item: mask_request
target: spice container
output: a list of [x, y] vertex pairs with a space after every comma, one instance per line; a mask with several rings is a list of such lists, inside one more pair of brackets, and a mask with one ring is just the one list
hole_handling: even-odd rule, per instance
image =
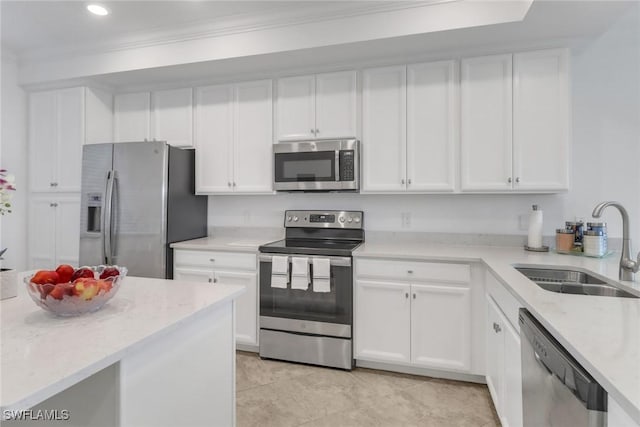
[[601, 230], [596, 231], [592, 230], [587, 230], [584, 234], [583, 240], [584, 254], [590, 256], [594, 256], [598, 257], [603, 256], [607, 253], [606, 238]]
[[556, 250], [563, 252], [569, 252], [573, 250], [575, 239], [575, 234], [574, 230], [570, 229], [556, 229]]
[[574, 222], [570, 221], [565, 222], [566, 229], [572, 231], [574, 235], [574, 250], [582, 251], [583, 235], [583, 231], [584, 223], [581, 221]]
[[605, 254], [608, 250], [608, 240], [607, 227], [606, 222], [588, 222], [587, 225], [587, 231], [592, 231], [601, 232], [602, 234], [604, 248]]

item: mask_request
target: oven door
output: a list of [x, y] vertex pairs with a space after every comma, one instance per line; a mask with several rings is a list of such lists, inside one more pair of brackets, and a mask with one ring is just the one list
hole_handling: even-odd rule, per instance
[[[310, 321], [306, 324], [318, 322], [323, 324], [346, 325], [350, 326], [352, 322], [353, 291], [351, 257], [327, 257], [331, 260], [330, 275], [330, 292], [322, 293], [314, 292], [312, 283], [307, 290], [290, 289], [290, 284], [287, 289], [271, 287], [271, 256], [267, 254], [261, 254], [259, 258], [260, 262], [260, 305], [261, 327], [266, 327], [262, 319], [266, 317], [284, 319]], [[269, 320], [266, 323], [283, 324], [288, 323]], [[296, 325], [299, 322], [287, 322]], [[285, 327], [279, 328], [274, 329], [289, 329]]]

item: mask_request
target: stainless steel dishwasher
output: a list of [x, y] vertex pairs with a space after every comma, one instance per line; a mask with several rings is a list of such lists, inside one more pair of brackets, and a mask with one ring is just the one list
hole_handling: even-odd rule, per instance
[[521, 335], [522, 386], [523, 398], [523, 423], [525, 427], [554, 426], [578, 427], [582, 426], [589, 427], [606, 426], [607, 393], [537, 320], [525, 309], [520, 309], [519, 320]]

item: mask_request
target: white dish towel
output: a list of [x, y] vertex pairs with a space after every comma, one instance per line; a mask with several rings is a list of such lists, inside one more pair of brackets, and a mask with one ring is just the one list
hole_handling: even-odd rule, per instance
[[292, 270], [291, 285], [291, 289], [307, 290], [309, 285], [310, 280], [309, 273], [309, 259], [306, 257], [292, 257]]
[[289, 268], [289, 260], [287, 256], [272, 256], [272, 263], [271, 288], [277, 288], [286, 289], [288, 284]]
[[312, 258], [313, 268], [313, 292], [326, 293], [330, 292], [330, 260], [327, 258]]

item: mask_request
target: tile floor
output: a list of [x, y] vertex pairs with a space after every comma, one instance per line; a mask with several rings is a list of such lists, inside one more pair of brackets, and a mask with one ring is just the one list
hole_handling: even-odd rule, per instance
[[236, 382], [237, 386], [237, 426], [283, 427], [290, 426], [321, 427], [382, 426], [500, 426], [486, 386], [477, 384], [444, 380], [358, 368], [350, 372], [325, 368], [260, 359], [256, 353], [237, 352]]

